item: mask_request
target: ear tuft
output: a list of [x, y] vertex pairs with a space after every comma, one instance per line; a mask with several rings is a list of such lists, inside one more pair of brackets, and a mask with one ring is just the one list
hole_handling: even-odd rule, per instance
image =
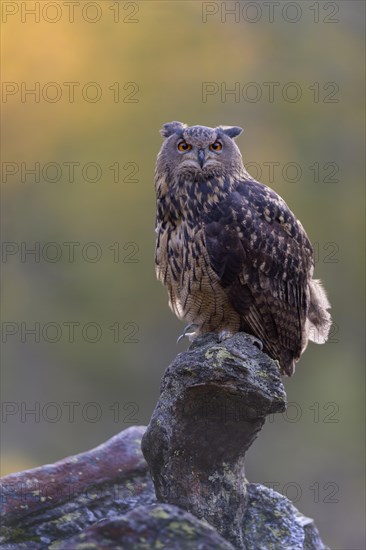
[[161, 135], [166, 138], [170, 137], [171, 135], [175, 133], [179, 133], [184, 129], [188, 126], [187, 125], [181, 122], [177, 121], [172, 121], [172, 122], [164, 124], [160, 132]]
[[240, 135], [243, 131], [243, 128], [236, 126], [221, 126], [217, 129], [223, 132], [224, 134], [233, 139]]

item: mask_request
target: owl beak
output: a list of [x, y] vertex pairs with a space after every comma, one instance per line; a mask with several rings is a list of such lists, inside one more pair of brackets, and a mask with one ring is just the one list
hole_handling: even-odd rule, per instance
[[205, 151], [203, 149], [199, 149], [198, 152], [198, 160], [201, 168], [202, 168], [205, 161]]

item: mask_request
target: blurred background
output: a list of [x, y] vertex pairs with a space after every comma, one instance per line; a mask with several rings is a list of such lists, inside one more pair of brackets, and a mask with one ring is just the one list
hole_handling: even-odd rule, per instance
[[154, 164], [162, 140], [158, 132], [163, 123], [176, 119], [191, 124], [243, 126], [245, 131], [237, 140], [250, 173], [279, 192], [302, 222], [316, 250], [316, 276], [322, 279], [330, 297], [334, 322], [330, 342], [323, 346], [309, 345], [293, 378], [284, 380], [290, 405], [287, 413], [270, 419], [248, 455], [247, 476], [252, 481], [267, 484], [289, 497], [304, 514], [314, 517], [326, 544], [335, 549], [364, 549], [364, 495], [363, 472], [364, 432], [363, 218], [364, 88], [364, 2], [354, 1], [322, 2], [216, 2], [181, 1], [104, 2], [63, 3], [3, 2], [2, 71], [2, 241], [2, 475], [53, 461], [90, 449], [132, 424], [147, 424], [159, 395], [159, 383], [165, 368], [177, 353], [187, 348], [187, 342], [174, 343], [184, 327], [169, 310], [165, 289], [155, 280], [154, 265], [155, 223]]

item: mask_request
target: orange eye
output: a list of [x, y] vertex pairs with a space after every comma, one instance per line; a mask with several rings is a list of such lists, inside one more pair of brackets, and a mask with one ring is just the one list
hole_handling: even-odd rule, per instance
[[177, 147], [179, 151], [184, 152], [186, 152], [192, 149], [192, 146], [185, 141], [181, 141], [178, 145]]
[[210, 150], [217, 152], [222, 150], [222, 143], [219, 141], [215, 141], [214, 143], [209, 146]]

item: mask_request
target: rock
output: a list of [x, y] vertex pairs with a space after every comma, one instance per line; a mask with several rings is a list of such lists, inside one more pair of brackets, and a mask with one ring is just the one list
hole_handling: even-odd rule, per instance
[[87, 529], [81, 534], [71, 539], [60, 547], [60, 550], [95, 550], [96, 548], [106, 550], [148, 550], [152, 549], [187, 550], [234, 550], [233, 546], [222, 538], [215, 529], [205, 522], [201, 521], [191, 514], [171, 505], [162, 504], [147, 506], [142, 506], [135, 509], [123, 516], [103, 521]]
[[248, 505], [243, 522], [245, 548], [260, 550], [326, 550], [312, 519], [303, 516], [287, 498], [273, 490], [259, 484], [249, 483], [248, 488]]
[[148, 504], [156, 501], [150, 477], [139, 445], [145, 427], [131, 427], [94, 449], [65, 459], [51, 465], [46, 465], [4, 477], [1, 481], [1, 511], [0, 548], [5, 550], [27, 548], [42, 549], [59, 540], [61, 541], [81, 531], [101, 519], [123, 514], [142, 504]]
[[246, 508], [246, 481], [244, 466], [245, 454], [264, 424], [266, 415], [284, 411], [286, 406], [286, 396], [282, 383], [278, 365], [253, 344], [253, 338], [243, 333], [238, 334], [220, 343], [216, 335], [206, 335], [195, 340], [189, 351], [179, 354], [166, 371], [161, 384], [161, 394], [147, 430], [142, 439], [142, 450], [149, 465], [158, 501], [175, 505], [205, 519], [219, 531], [224, 538], [239, 548], [244, 548], [243, 533], [243, 519]]
[[[189, 549], [325, 550], [313, 521], [300, 514], [287, 498], [263, 486], [246, 482], [244, 468], [244, 455], [263, 425], [266, 415], [284, 410], [286, 397], [276, 364], [258, 349], [248, 335], [238, 334], [221, 344], [215, 336], [208, 335], [195, 341], [188, 352], [180, 354], [167, 370], [162, 381], [161, 395], [148, 428], [132, 426], [96, 448], [49, 465], [9, 475], [1, 480], [1, 507], [0, 550], [97, 550]], [[141, 450], [142, 436], [144, 452], [150, 464], [154, 486]]]

